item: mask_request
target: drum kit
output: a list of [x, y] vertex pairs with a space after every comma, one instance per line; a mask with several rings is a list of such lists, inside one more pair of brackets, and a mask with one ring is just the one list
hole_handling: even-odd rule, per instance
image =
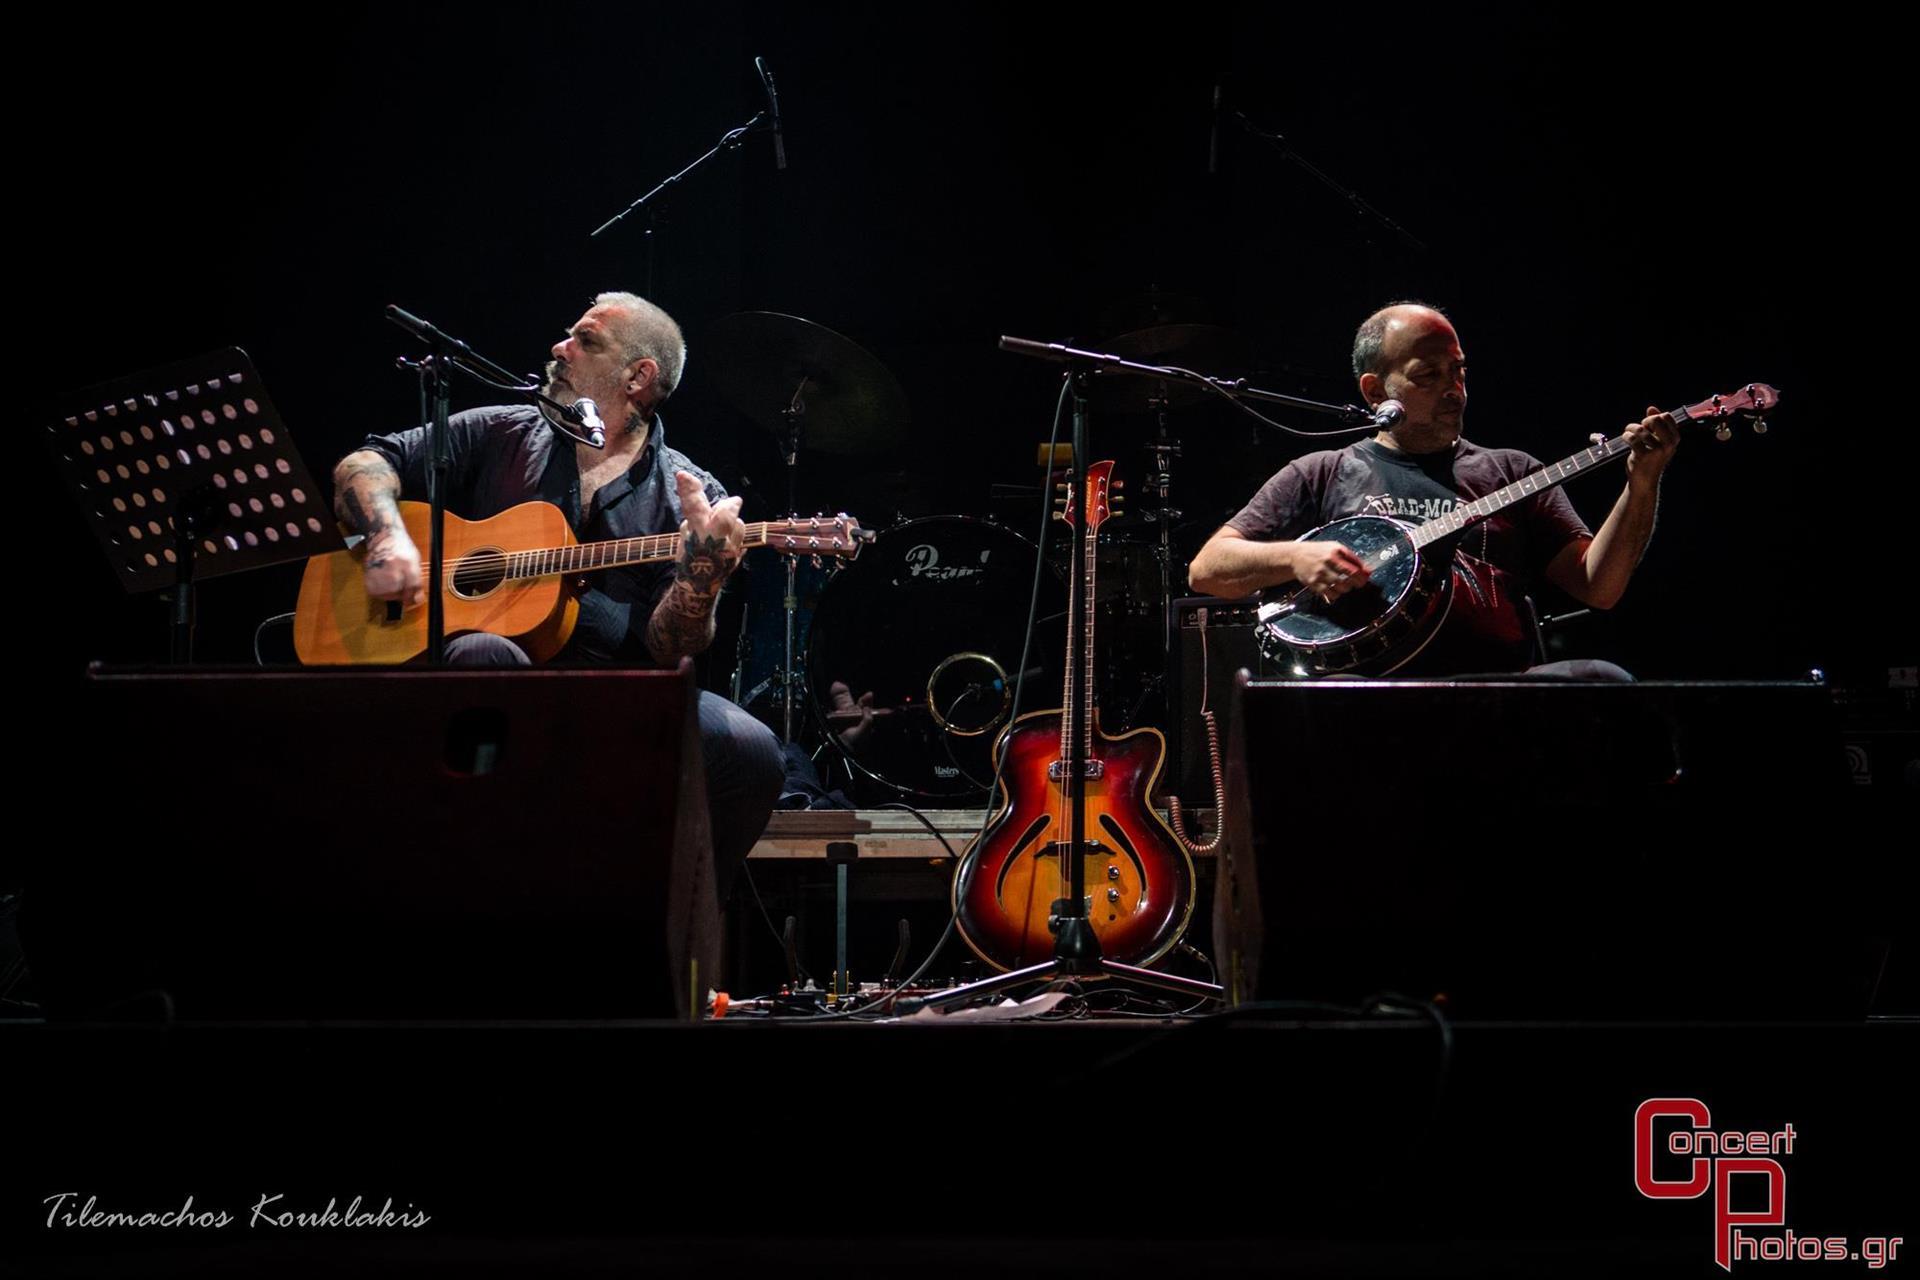
[[[854, 561], [815, 567], [790, 557], [783, 570], [749, 571], [731, 696], [791, 742], [821, 740], [841, 765], [855, 796], [961, 808], [984, 800], [992, 782], [994, 744], [1010, 720], [1025, 657], [1021, 713], [1059, 705], [1067, 605], [1067, 539], [1050, 537], [1035, 602], [1036, 542], [1031, 531], [975, 516], [943, 514], [898, 520]], [[802, 463], [877, 456], [907, 436], [907, 397], [888, 368], [853, 341], [810, 321], [774, 312], [745, 312], [722, 319], [704, 349], [726, 402], [775, 438], [784, 466], [787, 510], [798, 510]], [[1117, 378], [1098, 387], [1097, 411], [1150, 422], [1133, 482], [1133, 516], [1102, 536], [1098, 599], [1108, 728], [1157, 721], [1176, 632], [1172, 603], [1185, 584], [1172, 536], [1183, 514], [1170, 503], [1181, 443], [1171, 432], [1170, 414], [1201, 393], [1177, 383]], [[1213, 325], [1165, 322], [1165, 309], [1149, 302], [1141, 323], [1108, 343], [1117, 353], [1144, 362], [1221, 370], [1245, 368], [1248, 350], [1236, 333]]]

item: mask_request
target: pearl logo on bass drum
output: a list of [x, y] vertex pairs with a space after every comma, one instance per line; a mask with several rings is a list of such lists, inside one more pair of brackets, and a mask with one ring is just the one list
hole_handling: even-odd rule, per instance
[[938, 550], [931, 544], [922, 543], [910, 548], [903, 558], [910, 576], [935, 581], [948, 581], [983, 574], [992, 549], [983, 549], [980, 553], [978, 566], [955, 565], [940, 565]]

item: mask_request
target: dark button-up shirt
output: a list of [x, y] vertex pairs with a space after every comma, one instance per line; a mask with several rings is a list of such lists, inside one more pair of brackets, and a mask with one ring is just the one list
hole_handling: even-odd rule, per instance
[[[526, 501], [539, 500], [558, 506], [581, 542], [672, 532], [683, 518], [673, 473], [683, 469], [700, 480], [711, 503], [727, 496], [716, 478], [666, 443], [663, 422], [657, 414], [646, 445], [628, 472], [600, 487], [586, 513], [580, 510], [580, 479], [573, 442], [557, 435], [532, 406], [494, 406], [455, 413], [448, 421], [449, 486], [446, 509], [468, 520], [483, 520]], [[575, 630], [559, 661], [653, 665], [644, 636], [652, 610], [672, 582], [672, 565], [659, 563], [599, 570], [589, 574]], [[400, 477], [403, 498], [427, 500], [430, 454], [425, 426], [386, 435], [372, 435], [359, 447], [385, 455]]]

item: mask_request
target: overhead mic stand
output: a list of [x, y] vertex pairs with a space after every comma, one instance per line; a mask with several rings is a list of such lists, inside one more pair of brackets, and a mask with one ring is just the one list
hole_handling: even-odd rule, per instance
[[1219, 379], [1189, 369], [1140, 363], [1112, 354], [1073, 348], [1059, 343], [1044, 343], [1002, 336], [998, 345], [1010, 353], [1083, 367], [1092, 372], [1127, 374], [1183, 382], [1205, 387], [1234, 400], [1253, 400], [1338, 418], [1348, 427], [1359, 429], [1381, 425], [1374, 411], [1355, 406], [1321, 402], [1253, 387], [1243, 379]]
[[[722, 152], [737, 149], [749, 135], [759, 132], [773, 132], [775, 136], [779, 167], [785, 169], [784, 146], [778, 131], [778, 119], [763, 111], [756, 113], [744, 124], [727, 131], [716, 144], [679, 171], [669, 176], [589, 233], [589, 239], [597, 238], [634, 213], [645, 210], [647, 214], [645, 274], [647, 297], [655, 295], [659, 208], [655, 202], [689, 175]], [[759, 72], [771, 95], [771, 86], [763, 65]]]
[[711, 148], [682, 169], [663, 180], [624, 209], [591, 231], [588, 238], [597, 238], [631, 215], [644, 209], [648, 216], [648, 225], [644, 234], [646, 246], [646, 290], [650, 298], [655, 294], [656, 282], [658, 209], [653, 202], [690, 174], [723, 151], [736, 149], [747, 136], [761, 128], [767, 116], [762, 112], [754, 115], [746, 124], [730, 130]]
[[[1358, 218], [1372, 221], [1402, 240], [1418, 253], [1427, 253], [1427, 246], [1410, 232], [1369, 202], [1354, 189], [1348, 187], [1319, 168], [1298, 151], [1287, 138], [1276, 132], [1263, 128], [1237, 107], [1228, 106], [1225, 111], [1250, 136], [1265, 142], [1274, 147], [1283, 158], [1293, 163], [1344, 201]], [[1214, 103], [1216, 119], [1222, 107], [1221, 90], [1216, 85]], [[1209, 173], [1217, 169], [1217, 156], [1210, 156]]]

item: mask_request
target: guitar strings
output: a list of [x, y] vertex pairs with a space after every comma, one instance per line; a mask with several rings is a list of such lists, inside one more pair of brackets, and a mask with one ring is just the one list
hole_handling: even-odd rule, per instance
[[[506, 571], [520, 558], [561, 555], [580, 552], [583, 548], [634, 547], [640, 560], [669, 558], [678, 551], [682, 535], [674, 533], [555, 547], [506, 552], [480, 552], [458, 558], [452, 563], [460, 569], [479, 572]], [[773, 545], [781, 535], [772, 531], [785, 522], [757, 522], [745, 526], [745, 546], [749, 548]], [[547, 568], [516, 575], [534, 577], [598, 568], [615, 567], [609, 564], [582, 564], [563, 568]], [[841, 540], [837, 535], [830, 535], [829, 541], [836, 546]], [[808, 549], [795, 546], [786, 548], [804, 554]], [[786, 534], [788, 542], [800, 541], [792, 534]], [[623, 559], [628, 553], [622, 552], [619, 557]], [[831, 548], [821, 548], [823, 554]]]

